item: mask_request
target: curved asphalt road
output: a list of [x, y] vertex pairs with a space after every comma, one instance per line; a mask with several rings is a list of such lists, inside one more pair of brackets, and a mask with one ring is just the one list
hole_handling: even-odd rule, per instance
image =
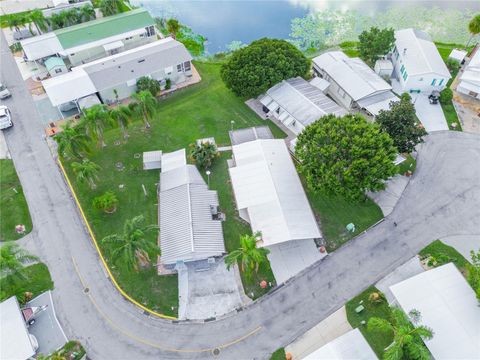
[[[26, 238], [26, 246], [40, 256], [48, 266], [55, 282], [53, 296], [58, 318], [70, 338], [80, 340], [85, 346], [90, 357], [94, 359], [174, 359], [208, 358], [241, 359], [267, 358], [277, 348], [287, 344], [340, 307], [349, 299], [411, 257], [432, 240], [453, 235], [480, 234], [480, 137], [472, 134], [449, 132], [437, 133], [429, 136], [419, 152], [417, 169], [395, 210], [385, 221], [340, 249], [269, 296], [263, 298], [237, 314], [209, 323], [176, 323], [147, 316], [122, 298], [107, 278], [64, 181], [47, 147], [32, 99], [22, 80], [2, 34], [1, 41], [1, 80], [9, 86], [13, 97], [5, 102], [12, 111], [15, 127], [4, 133], [26, 195], [34, 226], [32, 234]], [[220, 355], [214, 356], [210, 350], [220, 347]], [[88, 294], [84, 293], [84, 286], [89, 288]], [[392, 225], [394, 220], [399, 224], [396, 228]]]

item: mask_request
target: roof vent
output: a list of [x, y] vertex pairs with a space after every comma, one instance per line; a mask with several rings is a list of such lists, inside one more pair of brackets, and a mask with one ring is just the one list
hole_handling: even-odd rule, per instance
[[408, 48], [404, 48], [403, 53], [403, 55], [406, 55], [407, 49]]

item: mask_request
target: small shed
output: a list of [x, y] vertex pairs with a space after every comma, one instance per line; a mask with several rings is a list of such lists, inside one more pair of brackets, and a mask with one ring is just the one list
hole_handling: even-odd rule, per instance
[[50, 76], [54, 77], [68, 72], [68, 70], [62, 58], [60, 57], [54, 56], [47, 59], [44, 64]]
[[458, 61], [462, 65], [467, 55], [467, 51], [457, 49], [453, 49], [450, 54], [448, 58], [451, 59]]
[[143, 153], [143, 169], [145, 170], [160, 169], [161, 167], [162, 151], [149, 151]]
[[390, 78], [393, 72], [394, 67], [391, 61], [386, 59], [380, 59], [376, 61], [374, 68], [375, 73], [376, 73], [380, 76], [386, 78]]

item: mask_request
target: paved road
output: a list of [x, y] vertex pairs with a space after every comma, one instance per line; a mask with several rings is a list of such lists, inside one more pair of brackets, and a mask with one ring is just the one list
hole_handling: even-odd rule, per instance
[[[44, 140], [33, 102], [24, 85], [2, 37], [1, 54], [1, 79], [10, 87], [13, 97], [9, 102], [16, 126], [5, 134], [27, 198], [34, 226], [28, 245], [47, 263], [55, 282], [53, 297], [59, 319], [69, 338], [78, 338], [85, 346], [92, 359], [187, 359], [214, 358], [210, 350], [216, 347], [222, 347], [217, 358], [230, 359], [266, 358], [277, 348], [287, 344], [340, 307], [347, 300], [409, 259], [428, 243], [436, 238], [462, 234], [478, 234], [480, 221], [480, 137], [472, 134], [441, 132], [429, 136], [419, 153], [417, 170], [398, 205], [385, 221], [367, 233], [355, 239], [271, 295], [262, 299], [236, 315], [214, 322], [177, 324], [164, 320], [147, 317], [122, 298], [107, 279], [62, 178]], [[90, 288], [86, 295], [83, 291], [84, 287]], [[398, 223], [398, 228], [392, 225], [394, 220]]]

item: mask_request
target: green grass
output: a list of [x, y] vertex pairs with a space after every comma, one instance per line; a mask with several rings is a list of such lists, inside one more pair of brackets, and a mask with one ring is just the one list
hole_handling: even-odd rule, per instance
[[[462, 131], [462, 129], [460, 121], [459, 121], [457, 113], [452, 102], [451, 102], [447, 104], [441, 104], [442, 109], [443, 111], [450, 130], [461, 131]], [[455, 124], [455, 126], [452, 125]]]
[[32, 223], [26, 201], [24, 196], [22, 187], [19, 180], [12, 160], [4, 159], [0, 161], [0, 241], [16, 240], [24, 236], [24, 234], [17, 234], [14, 227], [19, 224], [24, 224], [26, 229], [26, 233], [29, 233], [32, 229]]
[[416, 161], [414, 157], [409, 154], [408, 155], [405, 161], [398, 165], [397, 166], [397, 173], [401, 175], [404, 175], [409, 169], [412, 173], [413, 174], [416, 168]]
[[286, 355], [285, 350], [284, 348], [279, 348], [271, 355], [270, 360], [284, 360], [286, 359]]
[[45, 360], [50, 360], [57, 359], [61, 357], [66, 359], [77, 360], [81, 359], [85, 356], [86, 352], [85, 350], [79, 341], [69, 341], [61, 348], [45, 358]]
[[339, 45], [341, 49], [347, 56], [352, 57], [359, 57], [360, 55], [359, 51], [358, 50], [358, 42], [352, 41], [346, 41], [348, 42], [343, 42], [340, 44]]
[[[391, 310], [386, 300], [376, 303], [369, 302], [369, 295], [374, 292], [381, 293], [374, 286], [370, 287], [360, 294], [346, 303], [346, 312], [348, 321], [353, 328], [359, 328], [359, 329], [378, 357], [381, 359], [385, 348], [393, 341], [393, 334], [383, 333], [375, 331], [368, 331], [366, 325], [371, 317], [376, 317], [389, 320], [391, 314]], [[362, 305], [366, 308], [358, 314], [354, 311], [359, 305]], [[364, 321], [365, 325], [361, 323]]]
[[[338, 248], [345, 243], [384, 217], [380, 208], [370, 199], [354, 203], [338, 197], [331, 197], [321, 194], [315, 194], [305, 187], [306, 192], [313, 210], [316, 216], [320, 221], [321, 230], [326, 243], [327, 251], [331, 252]], [[346, 225], [350, 223], [354, 223], [356, 228], [354, 233], [347, 232]]]
[[472, 45], [467, 48], [466, 48], [465, 44], [444, 43], [440, 42], [435, 42], [435, 44], [443, 60], [446, 61], [448, 58], [450, 54], [453, 49], [468, 50], [466, 51], [471, 52], [474, 47], [473, 45]]
[[0, 302], [15, 295], [20, 302], [23, 303], [24, 293], [29, 292], [33, 293], [33, 298], [46, 291], [53, 289], [54, 285], [51, 278], [49, 271], [46, 265], [42, 263], [38, 263], [29, 266], [25, 268], [25, 272], [26, 280], [19, 279], [10, 275], [0, 279]]
[[435, 240], [430, 244], [419, 252], [420, 258], [425, 259], [433, 256], [432, 263], [428, 264], [431, 266], [437, 267], [445, 264], [451, 262], [453, 262], [462, 274], [466, 275], [467, 271], [467, 267], [468, 261], [454, 248], [445, 244], [439, 240]]
[[[238, 98], [228, 91], [220, 79], [218, 65], [211, 64], [195, 63], [203, 79], [200, 83], [176, 92], [167, 98], [161, 100], [150, 130], [146, 131], [141, 122], [137, 121], [130, 127], [128, 143], [113, 144], [122, 137], [118, 128], [105, 132], [105, 139], [108, 146], [101, 150], [97, 148], [93, 149], [90, 159], [102, 167], [100, 172], [96, 190], [92, 191], [88, 186], [77, 182], [68, 161], [65, 162], [65, 167], [91, 226], [111, 268], [121, 287], [133, 298], [151, 309], [167, 315], [176, 315], [178, 308], [177, 276], [158, 276], [153, 269], [139, 272], [129, 271], [119, 262], [113, 263], [111, 259], [111, 246], [101, 243], [101, 239], [110, 234], [120, 232], [126, 219], [143, 214], [149, 224], [157, 224], [157, 206], [156, 185], [159, 179], [159, 170], [146, 171], [142, 170], [142, 159], [133, 156], [149, 150], [161, 150], [168, 152], [187, 147], [197, 139], [214, 136], [218, 145], [229, 145], [228, 131], [231, 127], [231, 120], [235, 121], [234, 128], [242, 128], [267, 124], [278, 138], [286, 135], [272, 123], [263, 121]], [[239, 235], [250, 231], [249, 226], [236, 220], [226, 166], [226, 158], [221, 158], [212, 170], [211, 181], [212, 188], [219, 187], [221, 205], [227, 213], [227, 221], [225, 225], [225, 239], [227, 249], [231, 250], [239, 246]], [[119, 200], [118, 210], [109, 216], [92, 208], [92, 199], [108, 190], [115, 192]], [[271, 279], [269, 269], [261, 269], [261, 275]], [[121, 161], [125, 169], [118, 171], [114, 165]], [[156, 236], [152, 234], [149, 239], [156, 243]], [[142, 183], [147, 191], [147, 197], [143, 194]], [[119, 190], [119, 184], [125, 185], [124, 190]], [[260, 294], [257, 288], [253, 293]]]

